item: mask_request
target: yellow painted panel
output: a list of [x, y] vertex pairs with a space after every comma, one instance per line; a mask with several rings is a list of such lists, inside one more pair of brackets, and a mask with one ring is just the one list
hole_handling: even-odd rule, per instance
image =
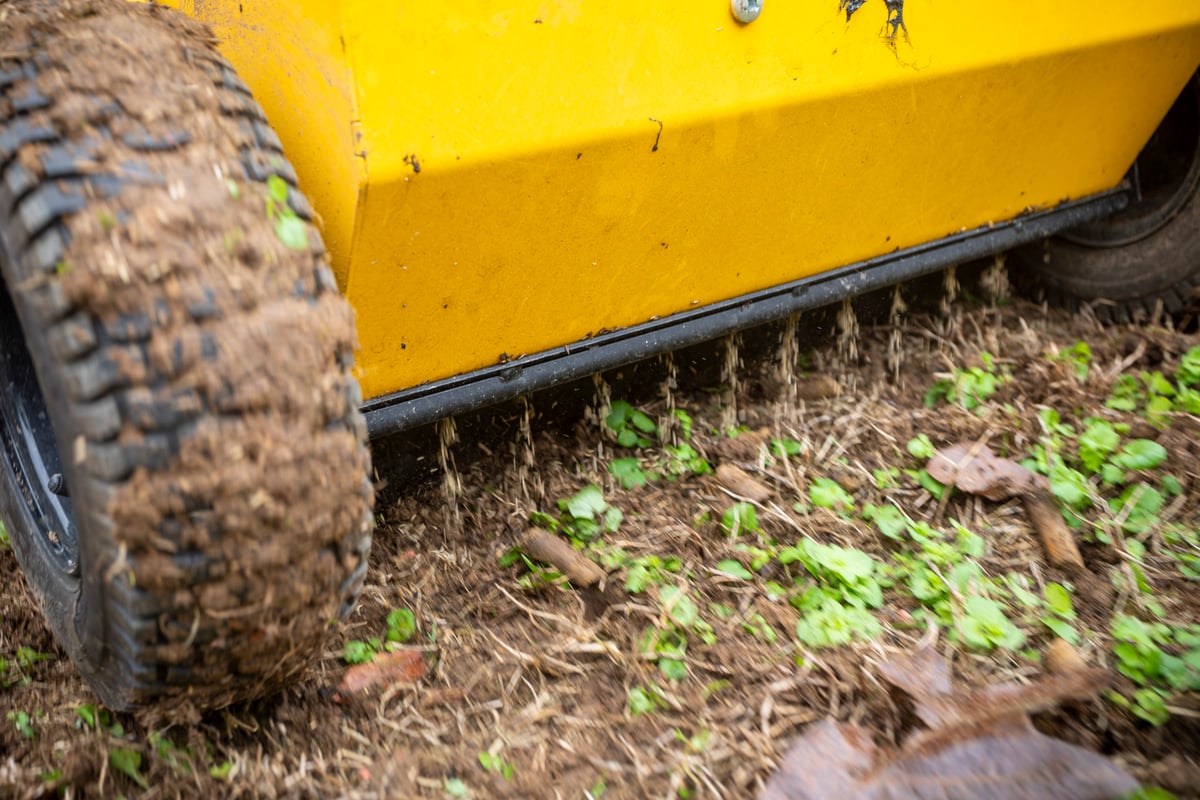
[[772, 2], [750, 26], [735, 23], [724, 0], [456, 0], [439, 4], [367, 0], [171, 0], [213, 26], [225, 51], [263, 104], [320, 215], [339, 281], [359, 313], [361, 379], [369, 397], [574, 342], [600, 330], [617, 328], [742, 294], [1114, 186], [1200, 59], [1200, 4], [1189, 0], [1063, 0], [1010, 0], [999, 14], [994, 4], [907, 0], [905, 35], [886, 41], [884, 0], [869, 0], [848, 23], [834, 2]]
[[320, 215], [321, 228], [340, 286], [345, 287], [350, 260], [358, 195], [362, 182], [363, 161], [355, 156], [353, 87], [341, 36], [341, 5], [327, 0], [168, 0], [164, 2], [208, 23], [220, 40], [222, 51], [254, 93], [283, 142], [286, 155], [296, 168], [304, 191]]
[[469, 1], [429, 4], [343, 0], [344, 35], [353, 72], [368, 182], [358, 212], [347, 294], [358, 311], [364, 391], [374, 396], [741, 294], [1114, 186], [1200, 60], [1200, 4], [1181, 0], [1074, 0], [1049, 7], [1039, 0], [1012, 0], [999, 14], [994, 4], [906, 2], [907, 35], [890, 45], [883, 38], [885, 3], [869, 1], [848, 24], [834, 2], [768, 3], [758, 22], [735, 24], [725, 2]]

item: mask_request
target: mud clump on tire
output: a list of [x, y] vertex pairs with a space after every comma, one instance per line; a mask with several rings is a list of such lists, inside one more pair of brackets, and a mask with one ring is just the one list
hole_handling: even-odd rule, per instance
[[[42, 99], [22, 121], [52, 133], [23, 144], [9, 164], [37, 178], [51, 224], [29, 225], [8, 243], [24, 248], [9, 286], [31, 323], [45, 330], [45, 343], [30, 342], [66, 464], [80, 533], [81, 603], [92, 617], [91, 639], [82, 633], [74, 656], [105, 701], [120, 708], [144, 703], [205, 709], [264, 694], [294, 680], [352, 604], [362, 582], [370, 539], [372, 496], [359, 390], [350, 371], [356, 345], [352, 311], [337, 290], [308, 206], [276, 138], [249, 92], [213, 48], [208, 30], [166, 9], [99, 0], [62, 1], [3, 8], [0, 30], [10, 53], [21, 53], [22, 87], [8, 90], [10, 106], [18, 90]], [[285, 246], [274, 226], [281, 214], [307, 222], [308, 247]], [[287, 184], [287, 211], [268, 191], [268, 176]], [[16, 216], [34, 217], [29, 195], [17, 202]], [[70, 652], [73, 634], [55, 625]]]

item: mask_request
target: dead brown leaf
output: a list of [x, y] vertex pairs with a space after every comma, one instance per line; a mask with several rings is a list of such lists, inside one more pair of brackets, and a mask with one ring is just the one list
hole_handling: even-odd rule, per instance
[[966, 693], [953, 693], [946, 664], [936, 652], [927, 649], [880, 666], [880, 675], [913, 696], [920, 718], [933, 726], [931, 730], [909, 736], [897, 752], [887, 752], [877, 748], [866, 731], [857, 725], [827, 720], [811, 726], [789, 751], [761, 797], [765, 800], [833, 800], [837, 798], [860, 798], [864, 800], [934, 799], [995, 800], [1018, 798], [1059, 798], [1081, 800], [1118, 797], [1137, 789], [1137, 782], [1119, 767], [1098, 754], [1045, 735], [1032, 728], [1025, 713], [1099, 687], [1097, 671], [1082, 670], [1026, 685], [1006, 684]]
[[931, 476], [942, 483], [994, 501], [1001, 501], [1020, 495], [1031, 523], [1041, 540], [1049, 561], [1054, 565], [1079, 569], [1085, 567], [1071, 531], [1067, 527], [1048, 490], [1045, 479], [1012, 460], [998, 457], [982, 443], [960, 444], [940, 449], [929, 461], [926, 468]]
[[957, 488], [967, 493], [979, 495], [998, 502], [1031, 491], [1037, 484], [1037, 477], [1026, 468], [1011, 460], [998, 457], [986, 446], [978, 443], [958, 444], [939, 450], [926, 466], [930, 475], [940, 482]]
[[603, 569], [559, 537], [542, 529], [532, 528], [520, 539], [519, 548], [532, 559], [553, 566], [570, 580], [573, 585], [582, 588], [598, 584], [606, 575]]
[[757, 481], [742, 469], [732, 464], [724, 463], [717, 467], [715, 474], [716, 479], [723, 487], [737, 496], [756, 503], [765, 502], [772, 494], [772, 490]]
[[384, 689], [402, 683], [414, 683], [425, 675], [427, 667], [422, 650], [412, 649], [401, 649], [393, 652], [380, 653], [370, 662], [353, 666], [347, 669], [340, 684], [335, 699], [343, 698], [369, 690], [379, 688]]
[[1022, 501], [1033, 528], [1038, 532], [1048, 559], [1054, 565], [1075, 570], [1084, 570], [1084, 563], [1073, 533], [1067, 526], [1051, 495], [1046, 489], [1039, 488], [1024, 495]]

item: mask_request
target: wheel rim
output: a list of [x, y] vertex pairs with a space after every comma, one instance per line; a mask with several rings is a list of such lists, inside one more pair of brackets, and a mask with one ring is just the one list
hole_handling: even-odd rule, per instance
[[78, 540], [64, 478], [64, 472], [47, 407], [10, 298], [0, 285], [0, 466], [15, 486], [37, 530], [36, 543], [51, 562], [67, 574], [78, 574]]
[[1172, 220], [1200, 188], [1200, 75], [1192, 78], [1136, 160], [1130, 173], [1139, 187], [1140, 199], [1124, 210], [1103, 220], [1076, 228], [1061, 235], [1066, 240], [1076, 244], [1097, 248], [1111, 248], [1127, 246], [1151, 236]]

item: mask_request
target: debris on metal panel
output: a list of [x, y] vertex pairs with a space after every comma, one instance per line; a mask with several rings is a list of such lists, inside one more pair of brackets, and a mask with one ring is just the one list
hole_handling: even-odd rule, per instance
[[[884, 0], [888, 11], [885, 36], [889, 44], [893, 44], [898, 33], [903, 32], [907, 38], [907, 29], [903, 16], [904, 0]], [[839, 0], [839, 10], [845, 11], [847, 23], [858, 10], [863, 7], [868, 0]]]

